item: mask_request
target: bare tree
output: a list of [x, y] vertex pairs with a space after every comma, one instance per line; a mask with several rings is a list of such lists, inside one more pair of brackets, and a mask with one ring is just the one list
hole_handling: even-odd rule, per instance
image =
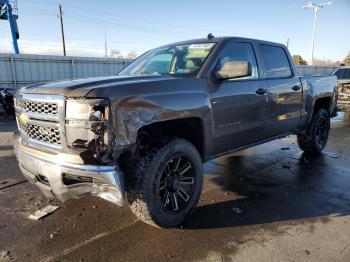
[[344, 59], [342, 63], [343, 64], [347, 66], [350, 66], [350, 50], [347, 55]]
[[116, 58], [114, 57], [118, 58], [122, 58], [122, 55], [120, 50], [113, 50], [115, 49], [111, 50], [111, 57]]
[[137, 58], [138, 55], [136, 51], [135, 50], [131, 50], [127, 55], [128, 60], [129, 59], [133, 59]]
[[340, 61], [336, 61], [329, 59], [321, 59], [315, 58], [314, 61], [313, 66], [324, 66], [324, 67], [328, 66], [332, 67], [333, 66], [338, 66], [342, 63]]

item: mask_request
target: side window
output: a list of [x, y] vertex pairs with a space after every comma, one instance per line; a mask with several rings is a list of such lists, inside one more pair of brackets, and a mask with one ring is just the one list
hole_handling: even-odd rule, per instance
[[271, 78], [275, 78], [288, 77], [292, 74], [290, 65], [288, 59], [287, 55], [283, 48], [280, 47], [261, 44], [260, 47], [262, 57], [265, 67], [264, 77]]
[[238, 78], [235, 78], [235, 80], [250, 79], [255, 79], [259, 77], [257, 64], [255, 54], [252, 45], [249, 43], [228, 43], [224, 48], [221, 53], [220, 56], [219, 67], [223, 67], [222, 66], [225, 62], [240, 61], [248, 61], [250, 64], [252, 68], [252, 72], [250, 76]]

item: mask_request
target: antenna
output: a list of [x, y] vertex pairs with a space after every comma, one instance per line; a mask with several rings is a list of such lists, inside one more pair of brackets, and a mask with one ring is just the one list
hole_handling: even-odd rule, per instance
[[210, 32], [207, 36], [207, 39], [210, 40], [215, 38], [213, 34], [211, 33]]
[[322, 9], [327, 6], [331, 5], [333, 3], [330, 1], [318, 4], [313, 3], [311, 0], [308, 0], [306, 5], [302, 7], [306, 10], [309, 8], [312, 9], [310, 8], [314, 9], [314, 15], [313, 28], [312, 39], [311, 58], [310, 65], [313, 65], [314, 55], [315, 36], [315, 34], [317, 15], [318, 11]]

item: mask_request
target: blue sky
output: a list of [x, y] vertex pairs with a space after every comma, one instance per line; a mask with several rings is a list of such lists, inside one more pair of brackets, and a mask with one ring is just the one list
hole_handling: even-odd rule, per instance
[[[291, 54], [301, 54], [305, 59], [309, 59], [310, 55], [313, 14], [311, 10], [304, 11], [305, 0], [218, 0], [214, 1], [204, 0], [179, 0], [175, 1], [155, 0], [102, 1], [80, 0], [18, 0], [19, 14], [18, 23], [21, 37], [19, 44], [22, 53], [62, 54], [59, 20], [57, 19], [58, 3], [63, 6], [66, 42], [68, 55], [104, 56], [104, 41], [105, 27], [107, 27], [108, 53], [112, 50], [120, 50], [124, 55], [133, 50], [139, 54], [151, 48], [168, 43], [187, 39], [204, 37], [211, 31], [216, 37], [225, 35], [249, 37], [285, 43], [289, 37], [290, 45]], [[323, 59], [342, 60], [350, 50], [350, 36], [349, 32], [350, 16], [350, 0], [334, 0], [332, 5], [320, 11], [318, 17], [316, 35], [315, 57]], [[8, 22], [1, 20], [0, 25], [0, 52], [12, 52], [12, 47]]]

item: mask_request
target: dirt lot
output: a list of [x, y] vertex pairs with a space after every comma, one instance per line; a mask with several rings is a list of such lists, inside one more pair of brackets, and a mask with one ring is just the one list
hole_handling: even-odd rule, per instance
[[[0, 189], [0, 261], [14, 260], [22, 261], [162, 261], [170, 259], [176, 261], [327, 261], [350, 261], [350, 114], [333, 119], [330, 139], [324, 154], [318, 157], [311, 158], [302, 154], [295, 143], [295, 137], [292, 136], [209, 162], [205, 166], [205, 183], [201, 200], [191, 219], [178, 229], [166, 230], [156, 229], [136, 220], [127, 207], [119, 208], [97, 198], [90, 198], [62, 203], [51, 200], [51, 204], [59, 205], [60, 209], [38, 222], [28, 219], [28, 215], [49, 203], [33, 185], [23, 181], [12, 150], [11, 137], [16, 124], [12, 121], [0, 120], [0, 187], [8, 183], [6, 188]], [[16, 181], [21, 183], [9, 186]]]

